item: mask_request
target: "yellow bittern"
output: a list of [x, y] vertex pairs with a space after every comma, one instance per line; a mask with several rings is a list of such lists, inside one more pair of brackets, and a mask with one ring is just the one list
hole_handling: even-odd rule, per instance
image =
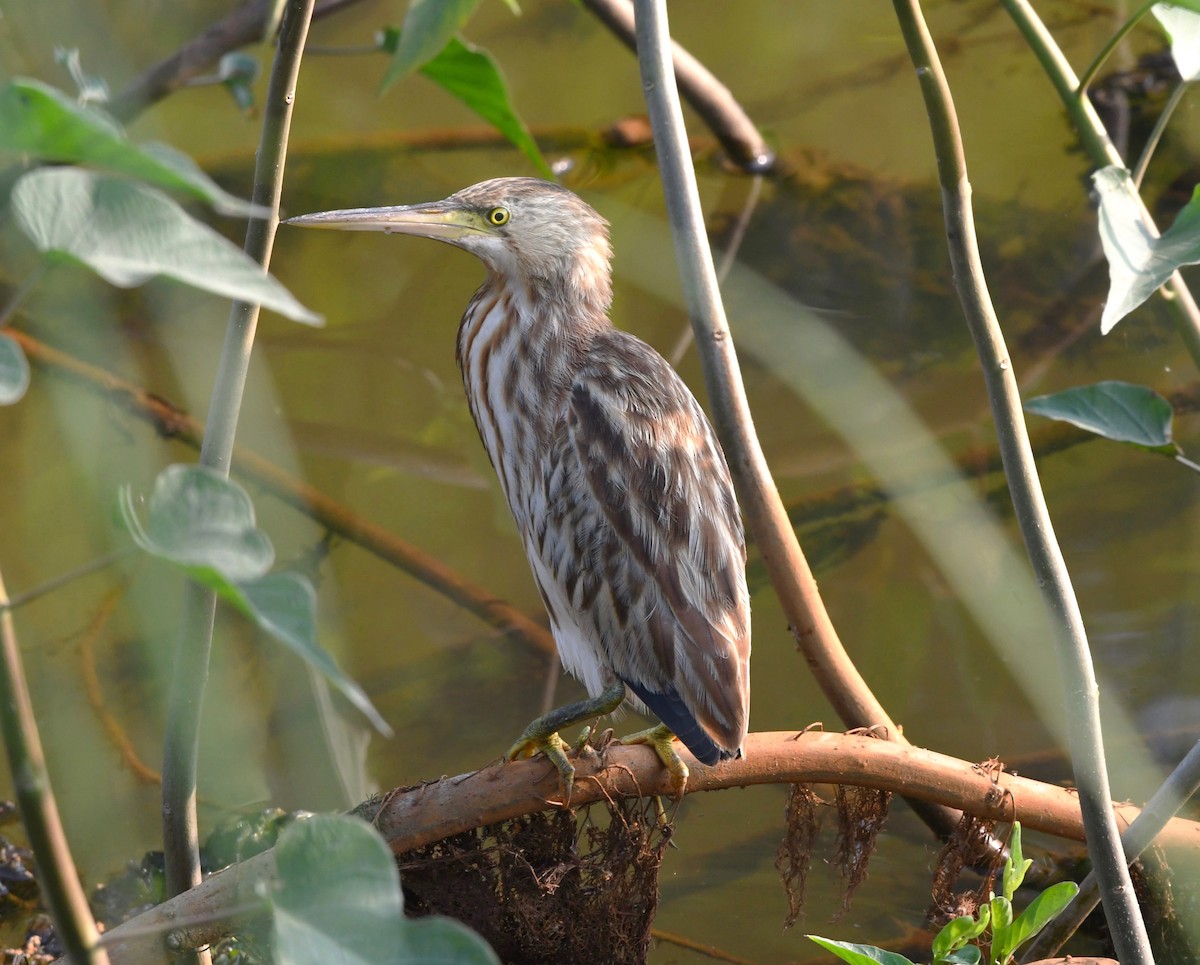
[[330, 211], [293, 218], [287, 223], [314, 227], [403, 233], [441, 240], [478, 256], [488, 276], [469, 303], [458, 330], [457, 356], [472, 416], [511, 510], [550, 621], [562, 664], [586, 686], [590, 697], [534, 720], [508, 752], [509, 760], [542, 752], [555, 764], [568, 802], [574, 772], [558, 730], [614, 712], [623, 701], [658, 717], [662, 725], [623, 740], [653, 745], [681, 792], [689, 772], [671, 743], [674, 735], [705, 765], [741, 755], [748, 727], [750, 626], [743, 529], [724, 454], [703, 411], [680, 377], [655, 350], [610, 323], [611, 253], [606, 222], [574, 193], [553, 183], [531, 178], [503, 178], [481, 182], [436, 203]]

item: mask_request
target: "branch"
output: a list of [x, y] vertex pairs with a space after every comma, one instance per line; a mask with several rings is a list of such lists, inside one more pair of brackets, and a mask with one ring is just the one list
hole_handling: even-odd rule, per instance
[[[678, 43], [670, 42], [672, 67], [680, 92], [721, 143], [733, 162], [748, 173], [766, 173], [775, 166], [775, 156], [748, 115], [726, 87], [709, 70]], [[637, 52], [637, 43], [633, 5], [627, 0], [584, 0], [584, 5], [628, 47]]]
[[[216, 604], [215, 592], [189, 580], [185, 588], [183, 618], [170, 687], [163, 759], [163, 830], [167, 894], [179, 894], [201, 881], [196, 814], [196, 781], [201, 712], [211, 650]], [[265, 218], [250, 219], [243, 250], [267, 270], [277, 225], [284, 166], [299, 67], [315, 0], [289, 0], [282, 22], [265, 103], [252, 200], [271, 214]], [[199, 463], [228, 475], [237, 424], [259, 312], [258, 304], [233, 302], [210, 404]], [[196, 960], [207, 963], [209, 956], [203, 951]]]
[[1012, 501], [1032, 567], [1050, 616], [1065, 689], [1069, 743], [1090, 855], [1102, 883], [1105, 910], [1119, 960], [1128, 965], [1153, 962], [1145, 926], [1141, 918], [1111, 807], [1101, 730], [1098, 689], [1081, 614], [1044, 499], [1025, 426], [1018, 386], [985, 280], [977, 246], [965, 157], [951, 93], [917, 0], [893, 0], [929, 116], [942, 192], [947, 235], [956, 288], [980, 359]]
[[[717, 432], [725, 452], [747, 524], [758, 547], [793, 634], [817, 682], [847, 727], [884, 727], [890, 740], [904, 741], [903, 734], [867, 686], [839, 640], [773, 480], [753, 426], [736, 353], [722, 303], [700, 209], [695, 174], [688, 151], [681, 109], [671, 73], [665, 3], [660, 0], [637, 0], [638, 47], [644, 93], [649, 110], [686, 305], [694, 331]], [[941, 836], [949, 835], [958, 816], [924, 810], [920, 816]]]
[[6, 590], [0, 577], [0, 727], [8, 757], [10, 772], [24, 827], [36, 860], [39, 886], [53, 917], [58, 935], [68, 955], [76, 965], [108, 965], [108, 954], [99, 944], [100, 937], [72, 859], [51, 785], [26, 679]]
[[[400, 569], [495, 628], [546, 654], [557, 653], [549, 631], [516, 607], [470, 581], [455, 570], [351, 510], [348, 506], [289, 474], [280, 467], [252, 451], [234, 445], [232, 470], [235, 474], [258, 485], [331, 531], [368, 551], [383, 561]], [[154, 426], [162, 436], [199, 448], [203, 438], [203, 428], [196, 419], [166, 399], [48, 345], [22, 331], [10, 329], [6, 332], [19, 343], [30, 359], [106, 397], [126, 411]]]
[[[233, 11], [136, 79], [107, 105], [108, 112], [119, 119], [127, 122], [158, 101], [186, 86], [196, 78], [211, 72], [212, 68], [226, 53], [261, 40], [276, 0], [251, 0], [247, 4]], [[314, 20], [335, 13], [360, 0], [323, 0], [311, 13]]]
[[[1193, 747], [1146, 804], [1142, 811], [1122, 835], [1122, 846], [1130, 861], [1136, 860], [1154, 840], [1156, 835], [1200, 789], [1200, 741]], [[1023, 961], [1031, 961], [1055, 954], [1083, 923], [1099, 902], [1099, 888], [1097, 875], [1093, 869], [1081, 882], [1079, 892], [1063, 912], [1051, 922], [1024, 954]]]
[[[706, 768], [681, 749], [690, 771], [687, 794], [755, 785], [834, 782], [886, 790], [1000, 821], [1020, 820], [1023, 826], [1072, 840], [1083, 840], [1078, 800], [1073, 791], [981, 767], [926, 750], [864, 737], [817, 732], [775, 732], [748, 735], [745, 758]], [[545, 810], [558, 793], [558, 773], [543, 758], [492, 764], [479, 771], [393, 791], [364, 803], [354, 813], [374, 823], [398, 854], [477, 827]], [[106, 932], [104, 944], [122, 965], [156, 965], [164, 960], [163, 935], [176, 932], [173, 941], [212, 942], [230, 933], [233, 915], [269, 887], [274, 875], [274, 853], [267, 852], [209, 877], [200, 886]], [[652, 748], [611, 744], [599, 752], [590, 749], [572, 760], [577, 770], [572, 808], [616, 798], [671, 793], [670, 779]], [[1200, 823], [1174, 818], [1156, 841], [1163, 846], [1200, 852]], [[1130, 805], [1113, 805], [1123, 822], [1133, 821], [1139, 811]]]

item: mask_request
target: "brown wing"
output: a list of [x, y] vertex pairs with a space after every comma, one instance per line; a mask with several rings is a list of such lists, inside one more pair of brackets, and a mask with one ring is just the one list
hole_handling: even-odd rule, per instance
[[708, 763], [740, 753], [748, 725], [750, 630], [743, 529], [726, 462], [704, 412], [677, 374], [653, 349], [626, 333], [612, 331], [599, 335], [572, 387], [568, 420], [569, 435], [585, 489], [577, 498], [596, 504], [606, 524], [587, 535], [592, 544], [585, 556], [598, 568], [604, 590], [596, 607], [601, 643], [616, 674], [702, 760]]

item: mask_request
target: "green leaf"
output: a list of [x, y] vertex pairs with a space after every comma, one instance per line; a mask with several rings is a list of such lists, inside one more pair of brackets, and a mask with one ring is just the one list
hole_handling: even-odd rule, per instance
[[499, 965], [499, 959], [484, 939], [468, 928], [453, 919], [441, 917], [430, 917], [419, 919], [406, 919], [399, 960], [407, 965], [488, 965]]
[[136, 145], [128, 140], [121, 126], [100, 109], [80, 105], [60, 90], [33, 79], [17, 78], [0, 90], [0, 150], [19, 152], [47, 161], [83, 164], [133, 176], [165, 188], [180, 191], [204, 201], [223, 214], [266, 217], [267, 210], [231, 195], [214, 182], [186, 155], [161, 144]]
[[130, 487], [123, 487], [121, 494], [121, 512], [125, 523], [138, 546], [154, 556], [190, 570], [209, 570], [229, 581], [255, 580], [266, 574], [274, 561], [274, 551], [268, 537], [256, 527], [254, 508], [249, 496], [241, 486], [214, 470], [203, 466], [175, 464], [167, 467], [157, 476], [149, 501], [147, 522], [144, 528], [134, 507]]
[[283, 832], [275, 849], [279, 884], [272, 897], [277, 962], [281, 965], [306, 965], [319, 962], [368, 963], [395, 961], [400, 938], [403, 902], [394, 858], [383, 839], [363, 821], [349, 817], [320, 815], [294, 823]]
[[190, 217], [178, 204], [157, 190], [126, 180], [77, 168], [66, 167], [35, 170], [20, 177], [12, 192], [12, 209], [19, 225], [41, 252], [82, 263], [114, 285], [132, 288], [159, 274], [234, 299], [260, 304], [297, 321], [319, 325], [322, 318], [304, 307], [279, 283], [236, 246], [209, 227]]
[[1010, 929], [1013, 919], [1013, 911], [1011, 901], [1003, 896], [993, 896], [989, 903], [991, 916], [992, 939], [989, 960], [993, 963], [1004, 963], [1008, 955], [1001, 953], [1007, 943]]
[[441, 52], [474, 12], [480, 0], [411, 0], [403, 23], [397, 48], [383, 80], [381, 90], [385, 91], [396, 82], [409, 73], [423, 66]]
[[269, 538], [256, 527], [252, 501], [241, 486], [212, 469], [196, 465], [172, 465], [159, 474], [150, 497], [146, 525], [141, 522], [129, 487], [123, 487], [119, 496], [122, 519], [139, 548], [183, 570], [191, 578], [204, 585], [323, 675], [386, 736], [392, 733], [360, 687], [343, 672], [317, 641], [316, 596], [307, 578], [289, 571], [266, 575], [275, 557]]
[[935, 960], [941, 961], [948, 959], [951, 954], [965, 945], [968, 941], [981, 935], [986, 929], [990, 920], [990, 907], [984, 904], [980, 909], [977, 917], [967, 915], [959, 916], [943, 926], [933, 940], [932, 950]]
[[1045, 926], [1062, 912], [1079, 891], [1078, 886], [1074, 882], [1064, 881], [1054, 885], [1044, 891], [1035, 898], [1012, 924], [1004, 944], [1007, 955], [1012, 955], [1023, 944], [1038, 934]]
[[271, 574], [259, 580], [234, 584], [237, 595], [221, 594], [270, 635], [293, 651], [334, 685], [372, 724], [380, 733], [390, 737], [393, 733], [359, 685], [341, 670], [330, 655], [317, 641], [316, 595], [309, 581], [299, 574], [285, 571]]
[[1002, 877], [1002, 894], [1011, 901], [1023, 881], [1028, 870], [1032, 863], [1032, 859], [1024, 859], [1022, 850], [1021, 837], [1021, 831], [1019, 822], [1014, 822], [1009, 845], [1009, 854], [1004, 865]]
[[1158, 3], [1151, 10], [1171, 38], [1171, 53], [1183, 81], [1188, 82], [1200, 79], [1200, 16], [1195, 11], [1176, 4]]
[[260, 65], [255, 57], [240, 51], [233, 51], [221, 57], [218, 67], [218, 76], [222, 84], [230, 94], [241, 111], [248, 112], [254, 108], [254, 84], [260, 71]]
[[1103, 247], [1110, 269], [1110, 289], [1101, 320], [1101, 331], [1104, 335], [1167, 281], [1173, 272], [1183, 265], [1200, 262], [1200, 187], [1169, 229], [1162, 237], [1152, 237], [1143, 220], [1143, 208], [1128, 171], [1120, 167], [1110, 166], [1095, 172], [1093, 180], [1100, 197], [1099, 228]]
[[807, 935], [808, 938], [839, 958], [853, 965], [915, 965], [909, 959], [900, 954], [869, 945], [835, 941], [812, 935]]
[[481, 940], [456, 923], [445, 920], [406, 921], [403, 916], [403, 900], [394, 858], [381, 836], [364, 821], [346, 816], [320, 815], [293, 823], [283, 833], [275, 850], [279, 880], [272, 898], [276, 952], [278, 965], [396, 965], [418, 963], [458, 963], [462, 965], [498, 965], [498, 959]]
[[0, 332], [0, 405], [11, 405], [20, 400], [27, 391], [30, 381], [30, 369], [28, 361], [19, 344], [8, 335]]
[[982, 956], [979, 946], [970, 945], [948, 954], [944, 959], [935, 959], [935, 965], [978, 965]]
[[1027, 400], [1023, 405], [1027, 411], [1069, 423], [1112, 440], [1171, 454], [1176, 452], [1172, 437], [1173, 411], [1168, 401], [1150, 388], [1120, 381], [1105, 381]]
[[489, 54], [452, 37], [438, 55], [423, 66], [421, 72], [464, 103], [499, 131], [526, 155], [543, 177], [553, 179], [553, 173], [528, 129], [516, 112], [499, 68]]

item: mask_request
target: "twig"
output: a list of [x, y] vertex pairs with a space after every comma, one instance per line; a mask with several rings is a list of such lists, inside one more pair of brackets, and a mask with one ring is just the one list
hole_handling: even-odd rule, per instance
[[54, 919], [60, 940], [74, 965], [108, 965], [108, 954], [99, 945], [99, 933], [92, 916], [70, 852], [50, 782], [22, 663], [12, 615], [3, 581], [0, 576], [0, 725], [9, 761], [10, 771], [24, 826], [37, 862], [39, 886]]
[[1076, 95], [1081, 98], [1085, 98], [1087, 89], [1105, 62], [1116, 48], [1150, 10], [1158, 0], [1145, 0], [1142, 4], [1133, 14], [1129, 15], [1118, 30], [1114, 32], [1084, 72], [1076, 87]]
[[[449, 566], [361, 516], [342, 503], [298, 479], [256, 453], [235, 445], [232, 468], [233, 474], [257, 484], [334, 533], [358, 545], [386, 563], [400, 569], [495, 628], [546, 654], [556, 654], [554, 642], [548, 630], [517, 608], [470, 581]], [[204, 430], [195, 418], [164, 398], [50, 346], [21, 331], [13, 330], [9, 334], [19, 343], [31, 360], [84, 385], [87, 389], [101, 393], [132, 414], [154, 426], [164, 436], [199, 448]], [[13, 603], [30, 597], [28, 592], [14, 599]]]
[[[193, 80], [209, 71], [224, 54], [247, 45], [260, 42], [273, 4], [273, 0], [251, 0], [218, 21], [167, 58], [137, 78], [106, 106], [109, 112], [123, 121], [129, 121], [153, 104], [187, 85]], [[362, 0], [325, 0], [313, 10], [313, 20], [328, 16]]]
[[82, 670], [81, 675], [87, 700], [124, 764], [137, 780], [145, 784], [157, 786], [162, 782], [161, 775], [142, 761], [124, 729], [113, 714], [107, 709], [99, 676], [96, 669], [95, 645], [107, 626], [113, 614], [127, 592], [127, 585], [122, 583], [106, 594], [84, 632], [80, 641], [79, 654]]
[[1136, 901], [1112, 811], [1099, 714], [1099, 692], [1080, 611], [1045, 502], [1024, 423], [1018, 386], [987, 288], [977, 247], [965, 158], [952, 96], [917, 0], [893, 0], [929, 116], [942, 191], [946, 228], [955, 283], [980, 360], [1014, 509], [1036, 578], [1051, 617], [1066, 697], [1068, 734], [1090, 855], [1103, 883], [1104, 906], [1119, 959], [1126, 965], [1153, 962], [1148, 939]]
[[[680, 45], [672, 42], [670, 46], [671, 67], [681, 93], [721, 143], [733, 162], [749, 173], [764, 173], [771, 170], [775, 163], [775, 156], [752, 121], [728, 89], [701, 63]], [[634, 5], [627, 0], [584, 0], [584, 4], [621, 40], [631, 49], [636, 51], [638, 42], [635, 28]]]
[[[685, 301], [694, 331], [717, 432], [725, 452], [745, 516], [795, 639], [819, 685], [847, 727], [882, 726], [891, 740], [904, 741], [903, 735], [868, 687], [841, 644], [775, 486], [753, 426], [736, 353], [724, 311], [702, 219], [695, 176], [687, 146], [682, 114], [670, 67], [665, 5], [664, 0], [640, 0], [636, 3], [639, 61], [656, 147]], [[950, 834], [958, 816], [923, 808], [921, 816], [941, 837]]]
[[[1158, 789], [1138, 816], [1122, 835], [1122, 843], [1128, 860], [1133, 861], [1150, 845], [1161, 830], [1200, 789], [1200, 741], [1194, 746]], [[1079, 892], [1068, 907], [1040, 935], [1023, 955], [1023, 961], [1030, 962], [1053, 956], [1083, 923], [1099, 902], [1099, 887], [1095, 871], [1090, 871], [1081, 883]]]
[[1192, 81], [1185, 80], [1176, 86], [1158, 118], [1131, 173], [1134, 186], [1139, 191], [1146, 171], [1168, 123], [1187, 92], [1192, 85]]
[[[681, 750], [691, 771], [687, 794], [741, 787], [809, 782], [839, 783], [886, 790], [997, 820], [1019, 819], [1024, 827], [1076, 841], [1084, 837], [1077, 796], [1070, 790], [1006, 773], [986, 774], [973, 764], [919, 748], [868, 738], [828, 733], [791, 731], [749, 734], [744, 758], [705, 768]], [[356, 808], [354, 813], [374, 824], [398, 854], [480, 826], [546, 810], [546, 800], [556, 795], [559, 775], [542, 760], [534, 759], [503, 764], [378, 796]], [[222, 927], [193, 928], [197, 918], [220, 921], [222, 910], [244, 905], [244, 898], [269, 885], [275, 871], [272, 851], [213, 875], [187, 895], [169, 901], [108, 932], [103, 941], [121, 965], [157, 965], [163, 961], [161, 933], [186, 926], [193, 939], [215, 941], [229, 932], [229, 911]], [[573, 761], [578, 773], [571, 806], [581, 807], [597, 801], [670, 793], [670, 779], [653, 750], [644, 746], [609, 745], [602, 754], [581, 755]], [[1200, 853], [1200, 823], [1174, 818], [1163, 832], [1162, 844]], [[1113, 805], [1123, 822], [1132, 820], [1139, 811], [1130, 805]]]
[[[760, 201], [764, 177], [756, 174], [751, 180], [746, 199], [740, 210], [716, 271], [717, 286], [723, 285], [736, 259], [746, 234], [751, 219]], [[694, 342], [694, 333], [690, 325], [686, 325], [667, 357], [672, 366], [678, 366], [684, 355]]]
[[[183, 621], [170, 688], [163, 763], [163, 829], [167, 894], [184, 892], [201, 881], [196, 812], [196, 780], [201, 712], [214, 628], [216, 593], [189, 580], [185, 590]], [[300, 63], [315, 0], [290, 0], [285, 12], [267, 94], [252, 197], [253, 203], [271, 211], [267, 219], [252, 218], [248, 225], [244, 251], [265, 267], [269, 264], [278, 217], [284, 162]], [[233, 303], [214, 387], [199, 463], [228, 475], [232, 458], [235, 433], [259, 311], [257, 304]], [[207, 951], [196, 956], [201, 963], [210, 960]]]
[[[1080, 84], [1069, 63], [1028, 0], [1001, 0], [1047, 74], [1068, 112], [1081, 143], [1093, 164], [1100, 168], [1110, 165], [1126, 167], [1125, 162], [1109, 138], [1103, 124], [1088, 98], [1079, 94]], [[1180, 272], [1175, 271], [1163, 287], [1171, 296], [1168, 302], [1173, 311], [1177, 330], [1195, 365], [1200, 369], [1200, 309]], [[1138, 199], [1143, 223], [1148, 231], [1158, 237], [1159, 231], [1139, 195]]]

